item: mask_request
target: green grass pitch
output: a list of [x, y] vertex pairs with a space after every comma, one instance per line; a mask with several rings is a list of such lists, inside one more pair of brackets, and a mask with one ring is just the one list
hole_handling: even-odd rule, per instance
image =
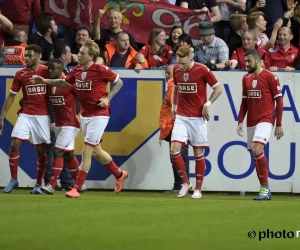
[[[299, 249], [300, 243], [300, 196], [277, 195], [273, 194], [273, 201], [252, 201], [253, 195], [240, 196], [236, 194], [224, 194], [204, 193], [202, 199], [194, 200], [189, 195], [181, 199], [176, 198], [176, 195], [157, 192], [128, 192], [124, 191], [117, 195], [110, 191], [89, 191], [81, 195], [80, 199], [68, 199], [64, 196], [64, 192], [56, 191], [54, 195], [30, 195], [28, 190], [16, 189], [10, 194], [0, 194], [0, 250], [51, 250], [97, 250], [115, 249], [120, 250], [153, 250], [160, 249], [164, 250], [187, 249], [216, 250], [225, 249], [231, 250], [236, 249], [247, 250], [276, 249], [280, 250]], [[265, 231], [268, 229], [279, 236], [282, 230], [294, 232], [294, 238], [275, 238], [263, 239], [259, 242], [259, 231]], [[256, 236], [253, 240], [247, 236], [250, 229], [256, 231]], [[296, 230], [299, 230], [299, 239], [296, 238]]]

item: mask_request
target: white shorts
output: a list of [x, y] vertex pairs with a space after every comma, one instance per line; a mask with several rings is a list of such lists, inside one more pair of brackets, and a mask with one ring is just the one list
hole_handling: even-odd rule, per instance
[[273, 125], [269, 123], [263, 122], [264, 123], [260, 123], [253, 127], [247, 127], [247, 146], [248, 150], [251, 150], [252, 148], [252, 143], [259, 143], [265, 145], [266, 145], [270, 137], [271, 132], [273, 128]]
[[49, 116], [40, 116], [30, 115], [20, 114], [15, 125], [11, 135], [12, 140], [13, 139], [18, 139], [22, 141], [27, 141], [31, 134], [33, 145], [37, 145], [45, 143], [47, 144], [51, 144], [50, 135], [50, 121]]
[[56, 139], [55, 148], [57, 148], [61, 149], [65, 151], [74, 151], [75, 139], [75, 138], [80, 130], [80, 129], [75, 127], [69, 126], [64, 126], [62, 127], [55, 127], [55, 133]]
[[82, 131], [84, 138], [84, 143], [91, 146], [96, 146], [100, 143], [101, 139], [101, 138], [108, 123], [110, 117], [106, 116], [83, 117], [81, 115], [81, 125]]
[[176, 142], [186, 143], [189, 139], [193, 147], [205, 148], [209, 148], [207, 137], [207, 122], [202, 118], [192, 118], [176, 115], [174, 126], [172, 131], [171, 142]]

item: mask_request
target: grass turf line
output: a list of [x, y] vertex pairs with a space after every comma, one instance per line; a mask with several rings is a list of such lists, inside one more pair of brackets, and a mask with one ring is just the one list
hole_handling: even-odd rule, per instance
[[[13, 249], [28, 249], [32, 250], [39, 249], [85, 250], [102, 249], [142, 250], [153, 249], [244, 249], [298, 249], [300, 242], [300, 232], [299, 239], [278, 238], [258, 240], [258, 231], [269, 229], [273, 231], [282, 230], [297, 232], [300, 228], [299, 204], [300, 200], [299, 196], [274, 196], [273, 201], [252, 201], [253, 196], [241, 196], [229, 194], [213, 194], [205, 193], [202, 199], [191, 199], [190, 195], [180, 200], [173, 194], [138, 192], [122, 192], [116, 196], [113, 192], [100, 191], [83, 193], [79, 199], [68, 199], [64, 196], [64, 192], [55, 191], [55, 195], [29, 195], [29, 190], [15, 190], [10, 194], [0, 194], [0, 250]], [[256, 238], [250, 240], [247, 235], [249, 230], [255, 230], [257, 234]]]

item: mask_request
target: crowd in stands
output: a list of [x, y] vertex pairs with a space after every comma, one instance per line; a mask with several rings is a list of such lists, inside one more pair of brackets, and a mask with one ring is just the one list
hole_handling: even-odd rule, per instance
[[[80, 25], [74, 30], [64, 26], [65, 33], [58, 35], [58, 25], [51, 14], [44, 12], [44, 0], [3, 0], [0, 17], [0, 65], [6, 64], [11, 65], [24, 65], [24, 52], [27, 44], [37, 44], [42, 50], [41, 64], [46, 64], [51, 58], [55, 57], [55, 47], [63, 56], [66, 71], [69, 66], [75, 66], [78, 62], [77, 55], [82, 44], [88, 39], [92, 39], [98, 44], [101, 53], [96, 62], [111, 67], [119, 67], [130, 68], [137, 72], [144, 69], [165, 69], [167, 65], [176, 63], [175, 51], [182, 46], [189, 47], [195, 61], [206, 65], [212, 70], [245, 69], [244, 54], [248, 50], [256, 48], [259, 52], [266, 68], [272, 71], [282, 70], [289, 71], [299, 68], [299, 38], [300, 6], [293, 0], [148, 0], [154, 4], [161, 2], [177, 5], [183, 8], [189, 8], [203, 15], [203, 20], [199, 24], [199, 38], [196, 43], [185, 31], [182, 26], [174, 26], [168, 35], [163, 28], [155, 28], [144, 33], [148, 38], [148, 44], [140, 44], [135, 39], [135, 34], [131, 34], [122, 29], [122, 14], [117, 10], [111, 9], [107, 11], [99, 10], [92, 27]], [[109, 29], [103, 29], [101, 23], [104, 18], [108, 18]], [[37, 27], [37, 31], [32, 33], [32, 23]]]

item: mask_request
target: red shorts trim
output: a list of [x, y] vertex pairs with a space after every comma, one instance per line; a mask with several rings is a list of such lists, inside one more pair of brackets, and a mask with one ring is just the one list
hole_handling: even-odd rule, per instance
[[187, 143], [175, 140], [172, 140], [171, 143], [176, 142], [181, 143], [183, 147], [186, 147], [187, 145]]
[[89, 146], [95, 147], [100, 144], [91, 144], [87, 142], [85, 142], [83, 143]]
[[54, 149], [58, 149], [63, 151], [66, 152], [74, 152], [74, 148], [73, 150], [66, 150], [58, 147], [54, 147]]
[[209, 146], [196, 146], [190, 145], [194, 148], [209, 148]]
[[37, 144], [32, 144], [33, 146], [46, 145], [51, 145], [51, 143], [41, 143]]
[[11, 137], [11, 139], [19, 140], [20, 141], [25, 142], [29, 140], [27, 139], [23, 139], [15, 137]]

